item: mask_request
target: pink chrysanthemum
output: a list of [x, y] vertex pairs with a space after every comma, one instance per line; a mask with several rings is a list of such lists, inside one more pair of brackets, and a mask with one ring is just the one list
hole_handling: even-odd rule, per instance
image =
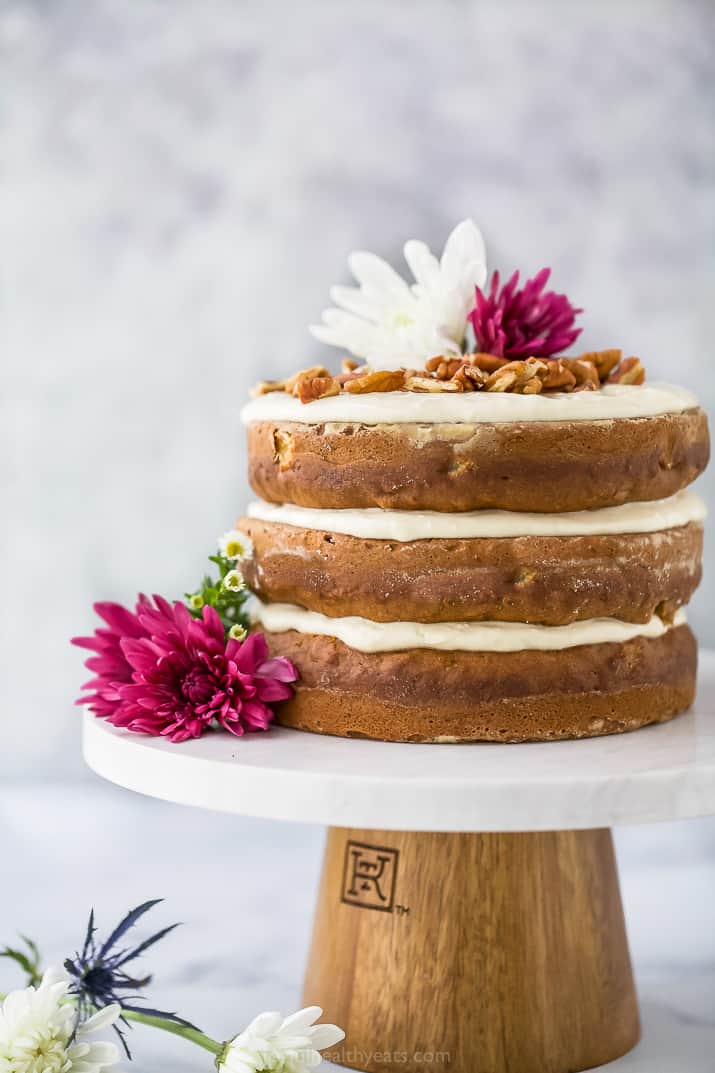
[[96, 653], [85, 664], [96, 676], [82, 687], [94, 691], [78, 701], [112, 724], [139, 733], [167, 736], [173, 743], [199, 737], [214, 723], [238, 737], [246, 731], [266, 730], [275, 716], [270, 704], [292, 696], [291, 682], [297, 679], [296, 669], [287, 658], [270, 658], [264, 635], [251, 633], [245, 641], [226, 640], [224, 627], [215, 609], [205, 606], [199, 619], [193, 617], [182, 603], [172, 605], [158, 595], [153, 602], [141, 595], [134, 613], [115, 603], [97, 603], [94, 608], [109, 628], [98, 628], [92, 637], [75, 638], [72, 643]]
[[566, 296], [551, 291], [542, 293], [551, 273], [550, 268], [544, 268], [518, 291], [519, 271], [515, 272], [506, 284], [499, 290], [500, 274], [494, 271], [488, 295], [476, 288], [476, 306], [470, 315], [479, 351], [514, 360], [531, 356], [544, 358], [562, 352], [575, 341], [582, 329], [574, 327], [575, 316], [583, 310], [573, 307]]

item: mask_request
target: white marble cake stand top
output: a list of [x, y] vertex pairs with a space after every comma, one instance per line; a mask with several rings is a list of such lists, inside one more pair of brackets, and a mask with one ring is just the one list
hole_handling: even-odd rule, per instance
[[125, 733], [87, 714], [84, 725], [84, 752], [87, 763], [99, 775], [130, 790], [186, 805], [276, 819], [388, 830], [489, 831], [573, 829], [685, 818], [715, 813], [715, 652], [702, 654], [698, 696], [694, 710], [672, 722], [621, 735], [586, 740], [516, 745], [484, 744], [446, 745], [395, 744], [325, 737], [282, 728], [237, 739], [219, 732], [179, 745]]

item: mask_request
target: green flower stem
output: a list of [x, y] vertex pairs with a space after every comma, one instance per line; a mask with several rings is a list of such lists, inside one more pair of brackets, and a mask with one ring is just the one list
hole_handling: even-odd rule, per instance
[[122, 1017], [128, 1021], [139, 1023], [176, 1035], [191, 1042], [215, 1055], [220, 1054], [223, 1049], [223, 1045], [215, 1041], [197, 1029], [192, 1028], [158, 1017], [134, 1011], [122, 1010]]

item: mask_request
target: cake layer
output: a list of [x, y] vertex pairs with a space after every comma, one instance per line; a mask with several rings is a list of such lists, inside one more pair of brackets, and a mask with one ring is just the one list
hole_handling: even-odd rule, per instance
[[536, 512], [579, 511], [671, 496], [689, 484], [704, 469], [709, 457], [707, 418], [700, 408], [682, 412], [613, 420], [536, 421], [435, 424], [394, 423], [378, 425], [351, 423], [308, 424], [296, 422], [260, 421], [249, 426], [249, 479], [255, 492], [268, 502], [337, 509], [379, 507], [388, 509], [457, 512], [490, 509]]
[[265, 634], [272, 650], [293, 660], [301, 674], [294, 697], [280, 706], [278, 721], [285, 725], [319, 733], [395, 741], [428, 742], [491, 741], [511, 742], [589, 737], [631, 730], [646, 724], [665, 721], [689, 707], [695, 694], [696, 644], [689, 627], [681, 624], [656, 637], [636, 636], [623, 643], [588, 644], [562, 651], [450, 652], [421, 649], [396, 652], [368, 653], [353, 650], [335, 638], [291, 632]]
[[365, 539], [324, 529], [313, 529], [243, 517], [238, 526], [249, 534], [254, 546], [253, 557], [242, 564], [247, 585], [263, 600], [297, 605], [328, 616], [360, 616], [378, 622], [409, 620], [423, 623], [494, 621], [538, 623], [553, 627], [578, 620], [611, 617], [635, 623], [645, 623], [657, 612], [666, 618], [689, 600], [701, 577], [702, 527], [696, 522], [659, 532], [572, 536], [532, 536], [464, 539], [442, 538], [402, 541]]

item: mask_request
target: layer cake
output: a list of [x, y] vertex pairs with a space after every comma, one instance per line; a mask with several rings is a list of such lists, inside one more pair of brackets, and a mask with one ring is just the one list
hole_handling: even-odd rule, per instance
[[[574, 340], [573, 311], [564, 296], [542, 293], [547, 271], [516, 292], [516, 275], [500, 293], [497, 278], [486, 298], [478, 285], [475, 309], [464, 297], [461, 315], [475, 325], [471, 352], [462, 322], [435, 357], [397, 363], [392, 353], [409, 344], [419, 354], [429, 344], [403, 334], [375, 303], [379, 284], [408, 303], [382, 262], [350, 262], [362, 289], [335, 288], [333, 295], [349, 313], [328, 312], [318, 335], [333, 343], [354, 332], [364, 365], [348, 359], [338, 376], [319, 366], [261, 386], [242, 414], [248, 433], [250, 483], [259, 498], [237, 524], [249, 536], [253, 555], [242, 564], [244, 579], [255, 595], [252, 614], [274, 653], [291, 658], [301, 674], [293, 698], [280, 707], [279, 722], [303, 730], [342, 736], [413, 742], [523, 741], [586, 737], [621, 732], [669, 719], [688, 708], [694, 696], [697, 654], [684, 609], [700, 581], [704, 504], [688, 487], [709, 462], [708, 420], [690, 391], [670, 385], [646, 382], [642, 364], [614, 350], [557, 358], [551, 351]], [[422, 301], [444, 267], [449, 241], [441, 262], [423, 262], [408, 242], [405, 252], [417, 280], [410, 293]], [[465, 278], [478, 274], [477, 238], [463, 230]], [[404, 316], [425, 335], [420, 309], [407, 304]], [[357, 323], [356, 310], [368, 317], [368, 329]], [[555, 335], [546, 331], [550, 307]]]

